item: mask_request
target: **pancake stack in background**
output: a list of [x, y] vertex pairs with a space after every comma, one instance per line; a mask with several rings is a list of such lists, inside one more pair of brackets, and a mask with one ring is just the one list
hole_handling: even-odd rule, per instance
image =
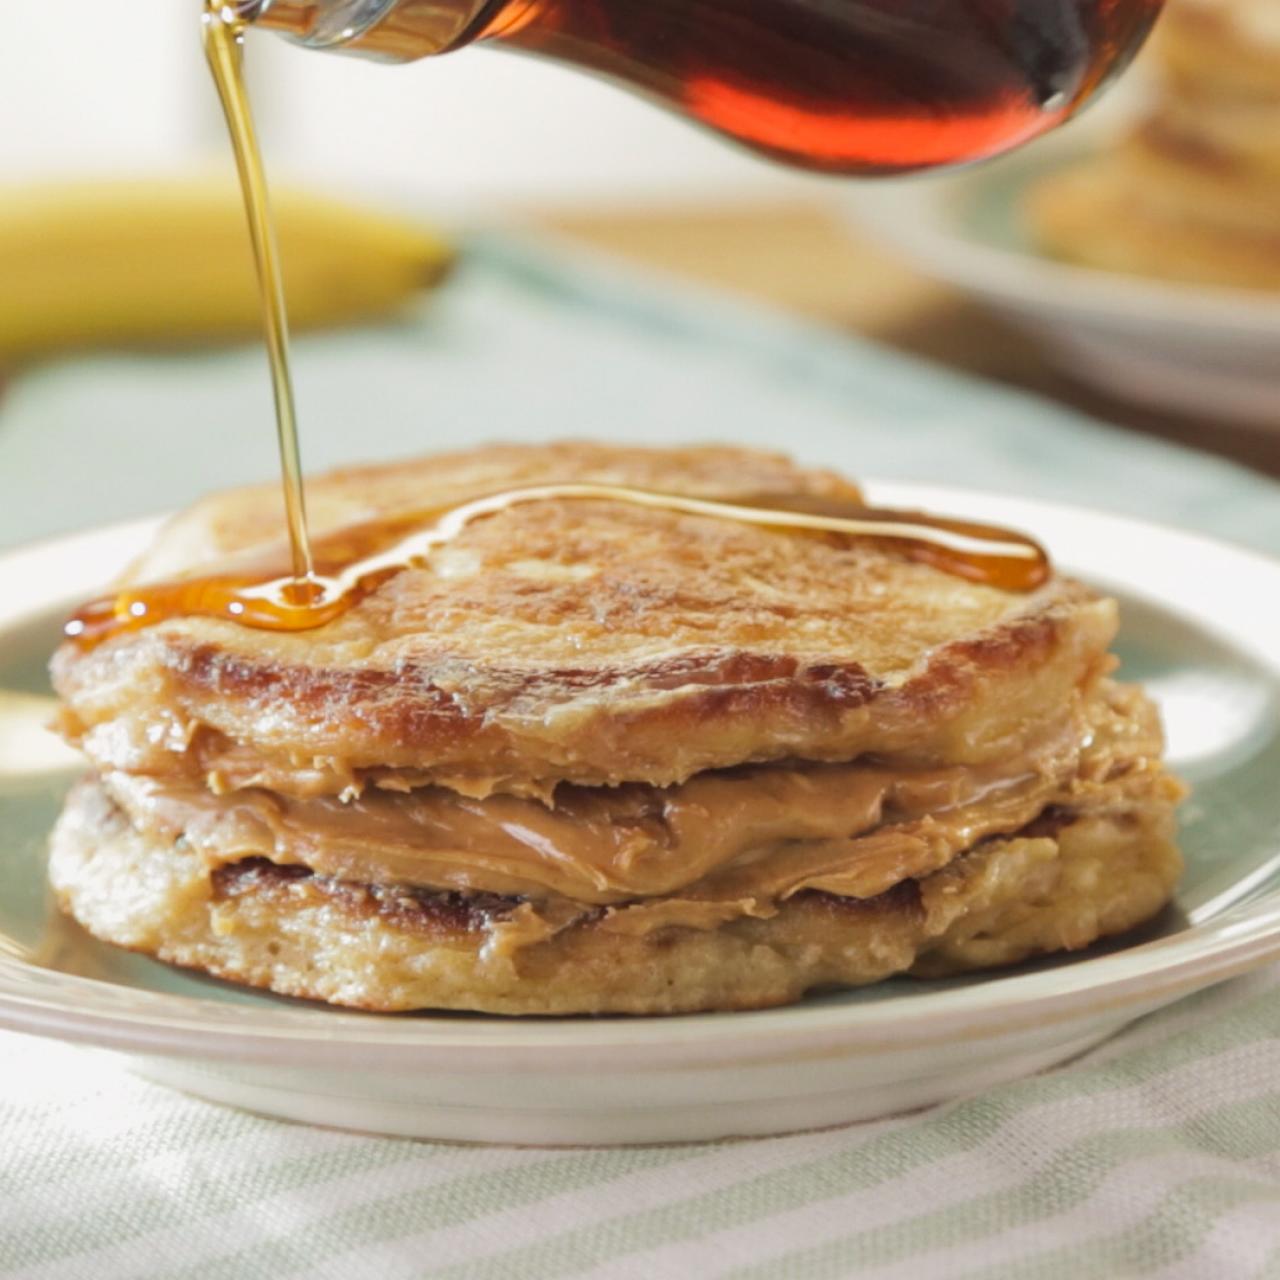
[[1144, 118], [1107, 152], [1044, 178], [1030, 190], [1026, 211], [1041, 246], [1058, 257], [1089, 266], [1197, 284], [1280, 290], [1280, 0], [1172, 0], [1153, 41], [1158, 77], [1155, 100]]

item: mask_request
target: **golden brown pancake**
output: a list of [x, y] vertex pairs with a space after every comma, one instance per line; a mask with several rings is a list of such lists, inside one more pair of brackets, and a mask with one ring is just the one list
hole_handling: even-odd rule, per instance
[[[1114, 607], [1077, 584], [1057, 579], [1028, 597], [960, 580], [873, 542], [786, 536], [765, 528], [608, 502], [563, 499], [514, 507], [467, 527], [455, 540], [320, 630], [281, 635], [205, 618], [178, 619], [119, 636], [89, 653], [67, 644], [54, 658], [54, 683], [66, 706], [62, 729], [100, 769], [204, 778], [217, 789], [256, 785], [302, 793], [359, 791], [371, 778], [395, 785], [441, 784], [479, 796], [501, 790], [537, 795], [558, 784], [679, 783], [699, 771], [792, 757], [840, 762], [871, 751], [924, 762], [975, 763], [1007, 753], [1044, 704], [1060, 709], [1103, 656], [1115, 628]], [[769, 492], [786, 501], [858, 495], [831, 473], [799, 470], [780, 458], [743, 451], [647, 451], [555, 446], [481, 451], [321, 478], [308, 486], [320, 522], [354, 516], [353, 492], [370, 511], [413, 504], [412, 476], [421, 476], [424, 505], [537, 480], [607, 479], [689, 495], [745, 499]], [[206, 500], [163, 532], [128, 580], [206, 569], [209, 550], [241, 552], [254, 530], [275, 530], [276, 495], [265, 487]], [[176, 561], [171, 542], [197, 557]]]
[[[1245, 220], [1247, 206], [1229, 204], [1229, 187], [1190, 173], [1159, 189], [1147, 184], [1131, 159], [1118, 156], [1084, 162], [1044, 177], [1027, 195], [1025, 210], [1039, 244], [1053, 256], [1082, 266], [1178, 283], [1267, 291], [1280, 290], [1280, 233], [1260, 233], [1228, 224]], [[1212, 203], [1218, 213], [1226, 203], [1228, 217], [1205, 218], [1205, 206]]]
[[[191, 617], [119, 634], [92, 650], [65, 644], [53, 661], [65, 728], [98, 770], [72, 797], [54, 838], [50, 875], [61, 905], [99, 937], [249, 984], [371, 1009], [460, 1008], [503, 1013], [685, 1011], [776, 1004], [818, 985], [862, 983], [910, 968], [938, 973], [1082, 945], [1145, 920], [1167, 900], [1179, 865], [1170, 830], [1179, 788], [1162, 770], [1159, 720], [1141, 692], [1108, 679], [1115, 604], [1064, 578], [1024, 596], [958, 579], [877, 540], [808, 536], [603, 500], [552, 500], [509, 509], [474, 525], [335, 620], [311, 631], [282, 635]], [[308, 487], [318, 525], [341, 541], [341, 525], [523, 485], [587, 480], [735, 500], [847, 507], [861, 499], [856, 485], [776, 456], [729, 449], [654, 451], [573, 445], [487, 449], [323, 477]], [[209, 498], [169, 525], [129, 578], [201, 573], [228, 557], [277, 558], [274, 492], [257, 488]]]
[[[1250, 205], [1274, 197], [1275, 186], [1280, 180], [1280, 140], [1275, 135], [1276, 121], [1280, 108], [1280, 97], [1273, 101], [1203, 100], [1171, 94], [1161, 98], [1156, 109], [1130, 134], [1152, 144], [1146, 158], [1185, 165], [1190, 174], [1205, 178], [1224, 177]], [[1159, 177], [1168, 175], [1168, 167], [1162, 167]]]
[[1174, 0], [1162, 17], [1153, 42], [1175, 95], [1196, 100], [1280, 103], [1280, 9], [1273, 0]]
[[1099, 153], [1040, 179], [1027, 194], [1025, 211], [1033, 236], [1049, 254], [1081, 265], [1183, 283], [1271, 291], [1280, 290], [1280, 233], [1275, 212], [1280, 202], [1280, 4], [1275, 0], [1174, 0], [1152, 45], [1160, 71], [1158, 92], [1144, 119]]

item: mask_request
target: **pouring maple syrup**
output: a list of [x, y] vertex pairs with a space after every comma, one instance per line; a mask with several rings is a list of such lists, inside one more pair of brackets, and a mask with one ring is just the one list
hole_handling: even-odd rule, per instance
[[431, 0], [236, 0], [240, 15], [313, 48], [347, 51], [400, 62], [485, 45], [535, 54], [609, 78], [771, 158], [813, 169], [848, 174], [891, 173], [990, 157], [1036, 137], [1069, 118], [1125, 66], [1142, 43], [1161, 7], [1161, 0]]
[[262, 303], [264, 340], [269, 361], [274, 398], [285, 510], [292, 560], [292, 579], [283, 590], [288, 599], [303, 604], [313, 595], [313, 567], [307, 520], [295, 400], [290, 367], [288, 319], [278, 243], [262, 158], [244, 76], [244, 23], [225, 0], [204, 0], [203, 33], [205, 52], [228, 126], [242, 192]]
[[221, 0], [204, 0], [205, 49], [229, 127], [241, 183], [262, 298], [265, 337], [273, 384], [292, 572], [205, 576], [131, 589], [90, 602], [65, 623], [65, 637], [89, 649], [116, 635], [185, 615], [216, 618], [272, 631], [304, 631], [334, 620], [400, 572], [417, 565], [475, 521], [528, 502], [601, 499], [755, 525], [796, 536], [873, 539], [917, 561], [968, 580], [1016, 592], [1029, 592], [1044, 583], [1051, 573], [1047, 555], [1033, 539], [995, 526], [904, 511], [862, 507], [832, 511], [789, 509], [774, 499], [767, 505], [734, 504], [609, 485], [553, 484], [503, 491], [442, 508], [369, 521], [326, 536], [318, 563], [309, 537], [289, 355], [287, 317], [278, 250], [265, 175], [243, 76], [244, 21], [236, 7]]

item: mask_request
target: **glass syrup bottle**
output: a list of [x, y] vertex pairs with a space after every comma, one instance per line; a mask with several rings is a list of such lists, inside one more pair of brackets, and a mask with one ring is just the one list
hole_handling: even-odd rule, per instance
[[233, 0], [235, 16], [284, 33], [305, 45], [403, 62], [476, 44], [522, 50], [604, 75], [773, 158], [815, 170], [847, 174], [886, 174], [983, 159], [1023, 143], [1064, 121], [1129, 62], [1158, 14], [1161, 0]]

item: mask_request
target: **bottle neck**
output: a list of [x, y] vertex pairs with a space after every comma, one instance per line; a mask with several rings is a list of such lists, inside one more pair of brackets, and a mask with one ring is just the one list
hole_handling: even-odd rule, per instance
[[349, 52], [391, 61], [407, 61], [442, 52], [463, 38], [482, 11], [491, 6], [484, 0], [239, 0], [235, 12], [247, 23], [278, 31], [305, 47]]

